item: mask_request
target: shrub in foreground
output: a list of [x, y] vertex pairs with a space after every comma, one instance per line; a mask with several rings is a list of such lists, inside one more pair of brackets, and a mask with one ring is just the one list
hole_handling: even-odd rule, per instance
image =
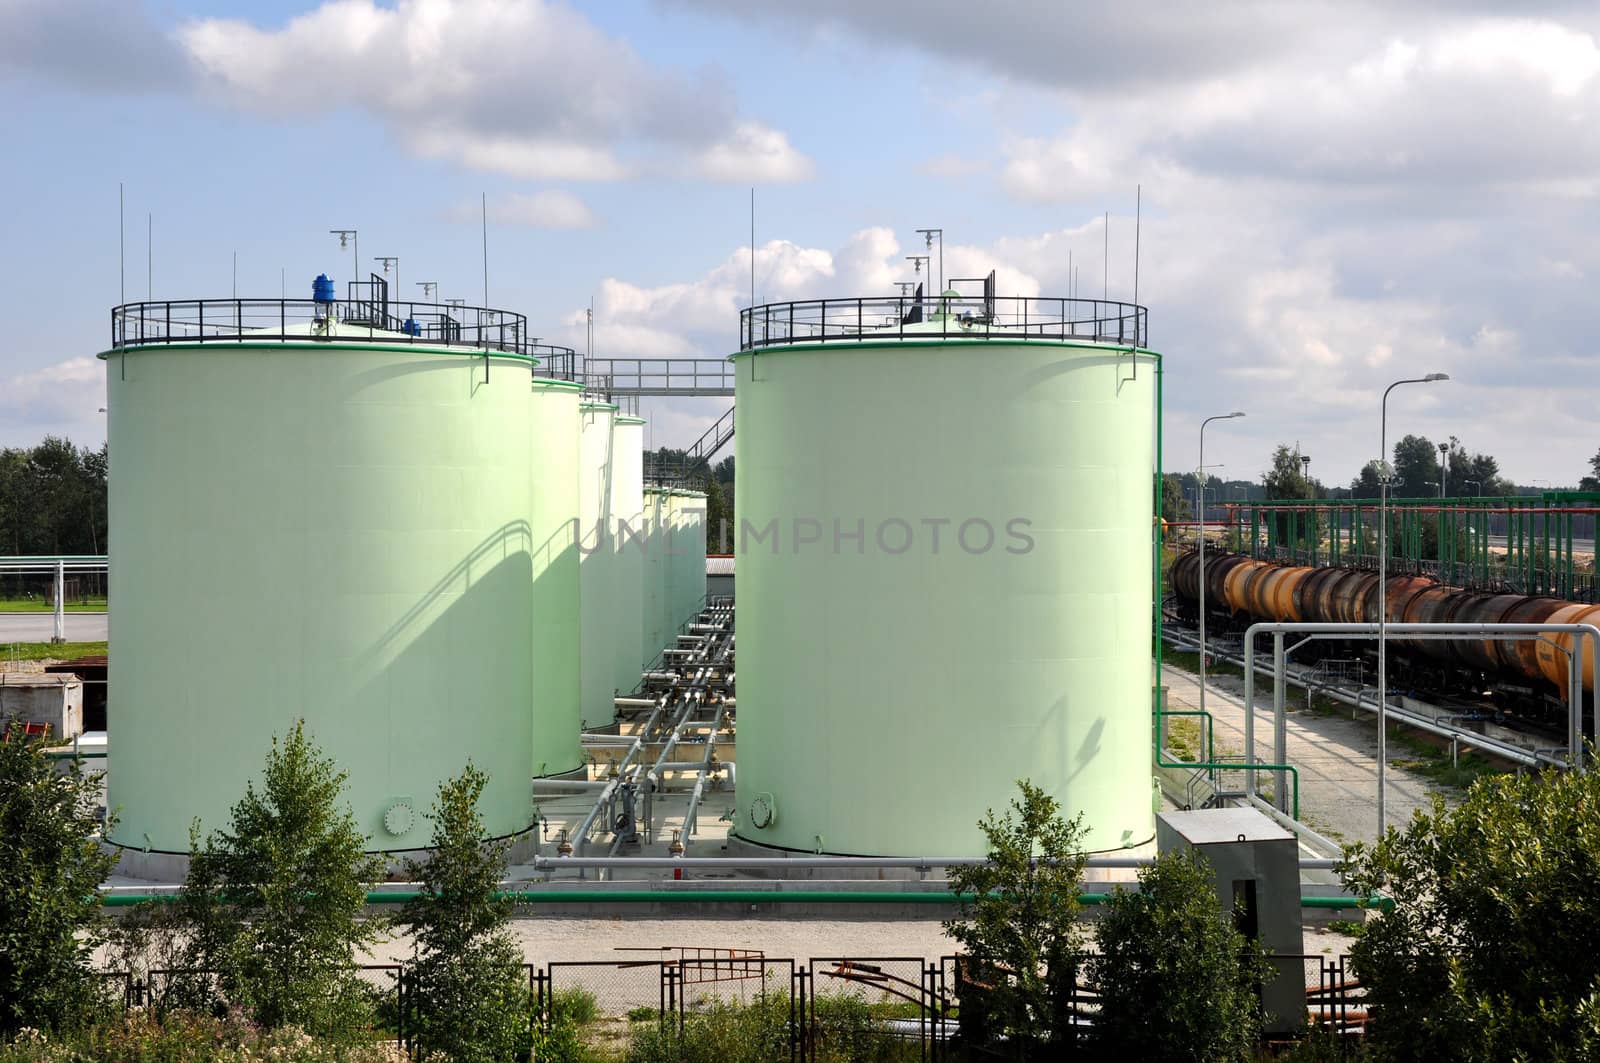
[[346, 776], [310, 742], [302, 720], [280, 741], [274, 738], [259, 786], [248, 782], [244, 797], [233, 807], [228, 828], [212, 833], [194, 853], [179, 905], [195, 934], [195, 966], [219, 972], [223, 995], [266, 1027], [297, 1026], [319, 1036], [359, 1036], [371, 1025], [371, 994], [355, 972], [354, 950], [377, 942], [384, 922], [363, 916], [367, 883], [382, 876], [382, 861], [365, 853], [366, 838], [342, 798]]
[[477, 803], [488, 777], [469, 764], [461, 776], [441, 783], [430, 817], [433, 821], [432, 851], [426, 862], [407, 861], [408, 877], [420, 885], [418, 897], [406, 905], [398, 921], [413, 939], [413, 956], [405, 974], [408, 1026], [419, 1049], [462, 1063], [491, 1063], [525, 1054], [530, 1025], [529, 989], [520, 951], [504, 927], [511, 905], [497, 898], [498, 884], [506, 873], [508, 843], [484, 842], [485, 829]]
[[42, 741], [25, 735], [20, 724], [12, 724], [0, 740], [0, 1039], [25, 1027], [67, 1029], [90, 1018], [97, 1002], [97, 981], [87, 962], [102, 933], [101, 914], [97, 890], [115, 862], [99, 845], [100, 826], [96, 814], [100, 775], [86, 772], [75, 758], [62, 773], [45, 754]]
[[1172, 852], [1140, 870], [1137, 892], [1118, 887], [1109, 897], [1096, 931], [1097, 950], [1087, 968], [1102, 997], [1093, 1033], [1101, 1047], [1139, 1060], [1208, 1063], [1250, 1059], [1261, 1030], [1259, 991], [1273, 972], [1257, 948], [1235, 929], [1221, 912], [1210, 867], [1199, 853]]
[[395, 1058], [391, 1044], [337, 1044], [316, 1040], [295, 1027], [265, 1030], [249, 1022], [237, 1011], [218, 1017], [177, 1010], [159, 1019], [152, 1011], [134, 1011], [66, 1035], [52, 1036], [28, 1030], [0, 1049], [0, 1063], [74, 1063], [84, 1060], [124, 1063], [164, 1061], [240, 1061], [271, 1060], [295, 1063], [381, 1063]]
[[990, 809], [978, 824], [987, 841], [988, 864], [950, 869], [950, 889], [973, 899], [961, 903], [957, 918], [944, 923], [947, 933], [964, 947], [963, 977], [958, 988], [964, 1040], [981, 1045], [1004, 1038], [1010, 1055], [1019, 1058], [1048, 1054], [1051, 1042], [1063, 1040], [1063, 987], [1074, 977], [1082, 961], [1084, 929], [1079, 922], [1079, 890], [1086, 861], [1081, 817], [1065, 820], [1055, 799], [1026, 780], [1019, 780], [1020, 795], [1002, 816]]
[[1371, 1017], [1367, 1030], [1374, 1055], [1381, 1059], [1480, 1060], [1587, 1060], [1600, 1058], [1600, 773], [1564, 773], [1541, 776], [1495, 776], [1479, 779], [1453, 811], [1436, 797], [1430, 812], [1417, 814], [1403, 830], [1390, 829], [1376, 847], [1352, 846], [1343, 874], [1346, 886], [1359, 896], [1383, 891], [1394, 899], [1394, 909], [1371, 921], [1350, 951], [1355, 974], [1366, 988]]

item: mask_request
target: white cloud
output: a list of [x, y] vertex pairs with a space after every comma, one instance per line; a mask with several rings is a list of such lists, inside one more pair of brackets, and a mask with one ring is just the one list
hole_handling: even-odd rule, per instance
[[182, 88], [191, 74], [183, 51], [144, 17], [139, 5], [129, 0], [3, 0], [0, 4], [0, 73], [8, 70], [47, 77], [75, 87], [124, 92]]
[[810, 159], [795, 150], [783, 133], [756, 122], [740, 122], [725, 139], [711, 145], [700, 153], [694, 168], [697, 173], [711, 180], [728, 181], [788, 182], [809, 179], [814, 173], [814, 166]]
[[349, 107], [377, 117], [406, 151], [521, 178], [615, 180], [639, 172], [687, 168], [713, 180], [793, 180], [810, 174], [811, 164], [780, 132], [739, 114], [730, 88], [715, 71], [684, 72], [648, 63], [626, 41], [606, 35], [573, 8], [543, 0], [400, 0], [391, 8], [370, 0], [329, 0], [273, 29], [239, 19], [204, 18], [184, 23], [177, 36], [199, 71], [203, 90], [219, 102], [282, 118], [297, 118]]
[[82, 445], [97, 443], [104, 435], [103, 417], [96, 412], [106, 405], [105, 366], [98, 358], [76, 357], [14, 375], [0, 384], [0, 423], [15, 428], [27, 427], [26, 436], [9, 441], [27, 445], [37, 442], [40, 434], [53, 434], [67, 437]]
[[[529, 193], [515, 193], [490, 200], [487, 204], [488, 220], [497, 224], [546, 229], [579, 229], [594, 227], [598, 222], [592, 211], [579, 197], [565, 190], [546, 189]], [[444, 219], [455, 222], [479, 222], [484, 207], [480, 200], [474, 199], [457, 204], [444, 212]]]
[[630, 176], [629, 169], [610, 148], [544, 138], [497, 134], [482, 134], [460, 129], [434, 128], [419, 131], [407, 145], [418, 155], [457, 163], [469, 169], [531, 180], [615, 181]]

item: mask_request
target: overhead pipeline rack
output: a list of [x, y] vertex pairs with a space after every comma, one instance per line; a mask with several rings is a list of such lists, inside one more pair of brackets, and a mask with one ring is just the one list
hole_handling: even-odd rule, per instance
[[[1600, 513], [1600, 492], [1552, 491], [1536, 496], [1502, 497], [1407, 498], [1387, 500], [1390, 574], [1413, 573], [1431, 575], [1445, 583], [1470, 589], [1497, 590], [1591, 602], [1596, 600], [1594, 553], [1596, 518]], [[1222, 503], [1225, 514], [1220, 546], [1258, 558], [1303, 564], [1377, 568], [1378, 499], [1272, 500]]]

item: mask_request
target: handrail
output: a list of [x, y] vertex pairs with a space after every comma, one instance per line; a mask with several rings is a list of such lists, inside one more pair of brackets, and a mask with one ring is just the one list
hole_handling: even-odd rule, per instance
[[542, 343], [528, 334], [526, 315], [494, 308], [353, 298], [326, 301], [280, 298], [239, 298], [148, 301], [118, 305], [111, 310], [112, 351], [179, 344], [367, 342], [453, 348], [532, 359], [539, 365], [539, 375], [574, 381], [578, 375], [576, 352], [572, 348]]
[[750, 307], [741, 311], [740, 351], [780, 344], [858, 342], [889, 340], [969, 339], [1013, 342], [1033, 340], [1080, 342], [1142, 348], [1148, 343], [1147, 307], [1111, 300], [1034, 297], [976, 297], [951, 293], [932, 297], [861, 297], [781, 302]]

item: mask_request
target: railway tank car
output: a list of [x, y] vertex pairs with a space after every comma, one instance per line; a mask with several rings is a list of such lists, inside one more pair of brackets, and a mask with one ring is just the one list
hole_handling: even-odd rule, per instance
[[[1297, 566], [1208, 550], [1204, 571], [1207, 618], [1239, 630], [1254, 621], [1376, 623], [1378, 619], [1378, 574], [1369, 570]], [[1481, 690], [1471, 679], [1489, 677], [1539, 693], [1567, 696], [1569, 655], [1574, 652], [1574, 635], [1553, 633], [1540, 640], [1430, 639], [1391, 637], [1389, 650], [1415, 670]], [[1564, 624], [1600, 624], [1600, 606], [1547, 597], [1477, 591], [1445, 585], [1427, 576], [1396, 574], [1387, 578], [1384, 594], [1387, 623]], [[1171, 563], [1169, 576], [1179, 618], [1197, 619], [1201, 572], [1198, 551], [1188, 551]], [[1595, 688], [1595, 652], [1590, 646], [1582, 654], [1582, 687], [1591, 698]]]

